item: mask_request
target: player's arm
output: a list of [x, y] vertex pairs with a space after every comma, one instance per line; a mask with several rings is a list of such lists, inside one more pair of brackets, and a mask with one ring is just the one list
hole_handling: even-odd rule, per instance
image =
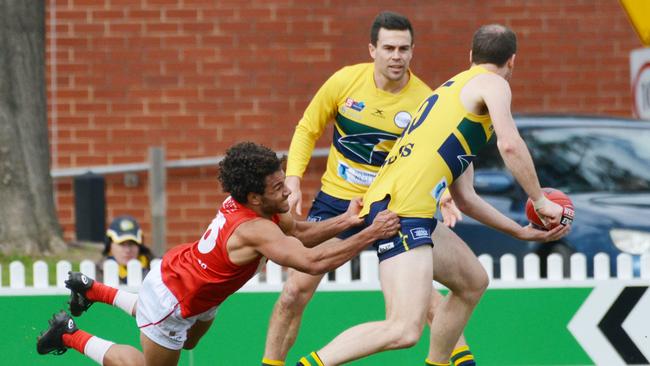
[[293, 236], [297, 238], [307, 247], [313, 247], [354, 226], [360, 225], [364, 222], [358, 215], [362, 207], [361, 200], [357, 198], [350, 201], [347, 211], [340, 215], [322, 221], [314, 222], [294, 220], [289, 213], [281, 216], [280, 226], [285, 234]]
[[305, 111], [294, 132], [289, 149], [285, 183], [291, 191], [290, 197], [288, 198], [291, 209], [295, 208], [297, 213], [301, 215], [301, 204], [302, 200], [301, 183], [301, 179], [311, 158], [312, 153], [316, 142], [322, 134], [328, 122], [333, 119], [337, 111], [337, 92], [340, 90], [338, 73], [332, 76], [321, 87], [311, 101]]
[[511, 106], [512, 94], [509, 84], [505, 79], [493, 74], [487, 74], [482, 77], [480, 85], [478, 89], [491, 117], [494, 129], [497, 136], [497, 146], [506, 166], [524, 190], [533, 201], [541, 219], [548, 224], [559, 224], [563, 212], [562, 207], [550, 201], [543, 195], [529, 150], [519, 133], [511, 113]]
[[472, 163], [465, 172], [455, 180], [449, 188], [451, 194], [458, 208], [465, 214], [484, 224], [521, 240], [545, 242], [558, 240], [569, 232], [570, 227], [561, 225], [549, 231], [534, 229], [531, 224], [523, 227], [503, 214], [479, 196], [476, 192], [473, 185], [474, 175], [474, 169]]
[[378, 214], [372, 224], [360, 232], [342, 241], [330, 241], [312, 248], [305, 247], [300, 240], [292, 236], [285, 235], [281, 229], [269, 220], [257, 220], [242, 225], [241, 229], [236, 230], [236, 234], [242, 242], [270, 260], [280, 265], [294, 268], [300, 271], [314, 275], [325, 273], [338, 267], [353, 257], [369, 245], [375, 241], [395, 235], [399, 227], [399, 220], [396, 214], [387, 210]]

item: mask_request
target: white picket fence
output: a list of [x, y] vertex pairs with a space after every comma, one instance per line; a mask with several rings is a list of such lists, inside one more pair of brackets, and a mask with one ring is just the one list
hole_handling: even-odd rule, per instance
[[[587, 278], [587, 258], [578, 252], [570, 257], [570, 279], [563, 278], [563, 258], [558, 254], [552, 254], [547, 258], [548, 278], [540, 278], [540, 258], [535, 254], [529, 254], [524, 257], [523, 278], [517, 278], [517, 265], [515, 255], [507, 254], [499, 258], [501, 272], [499, 278], [493, 276], [494, 259], [488, 255], [479, 255], [479, 260], [491, 279], [490, 288], [553, 287], [589, 287], [600, 281], [615, 280], [637, 281], [643, 284], [650, 283], [650, 254], [641, 255], [640, 277], [634, 277], [633, 258], [628, 254], [621, 254], [616, 257], [617, 265], [617, 274], [610, 273], [610, 258], [607, 254], [599, 253], [594, 258], [594, 266], [593, 277]], [[80, 271], [92, 278], [96, 277], [95, 263], [89, 260], [81, 261], [79, 268], [73, 268], [70, 262], [62, 260], [56, 264], [56, 286], [50, 286], [48, 266], [44, 261], [38, 261], [33, 264], [33, 286], [26, 286], [25, 273], [26, 269], [23, 263], [18, 261], [11, 262], [9, 266], [9, 286], [0, 286], [0, 296], [65, 294], [69, 293], [64, 284], [68, 271]], [[352, 281], [351, 266], [349, 262], [336, 269], [335, 281], [331, 281], [325, 275], [319, 289], [326, 291], [357, 290], [379, 290], [378, 269], [378, 262], [375, 252], [361, 252], [360, 263], [360, 279]], [[264, 271], [251, 279], [241, 290], [249, 292], [269, 292], [280, 291], [285, 277], [283, 268], [272, 262], [268, 262]], [[133, 260], [128, 263], [127, 285], [119, 285], [118, 266], [115, 261], [109, 260], [103, 263], [103, 282], [111, 286], [137, 291], [143, 280], [140, 262]], [[152, 266], [159, 266], [161, 261], [157, 259], [152, 262]]]

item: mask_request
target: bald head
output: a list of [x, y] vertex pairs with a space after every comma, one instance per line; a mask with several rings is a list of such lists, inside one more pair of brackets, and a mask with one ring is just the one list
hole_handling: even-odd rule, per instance
[[475, 33], [473, 37], [472, 48], [472, 64], [483, 64], [487, 63], [494, 64], [501, 68], [507, 62], [510, 57], [516, 53], [517, 41], [515, 33], [507, 27], [497, 24], [491, 24], [480, 27]]

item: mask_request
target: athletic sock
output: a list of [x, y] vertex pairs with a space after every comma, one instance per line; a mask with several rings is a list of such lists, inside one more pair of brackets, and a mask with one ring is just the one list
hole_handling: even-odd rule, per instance
[[98, 364], [103, 365], [103, 360], [105, 355], [109, 349], [114, 343], [100, 338], [93, 335], [88, 341], [86, 345], [84, 350], [84, 354], [98, 363]]
[[425, 358], [425, 365], [430, 366], [450, 366], [452, 365], [448, 362], [444, 363], [438, 363], [431, 361], [427, 358], [426, 360]]
[[475, 366], [476, 364], [474, 357], [468, 346], [464, 345], [466, 346], [461, 346], [457, 348], [453, 351], [451, 356], [451, 360], [455, 366]]
[[66, 347], [74, 349], [83, 354], [85, 347], [92, 335], [82, 330], [78, 330], [71, 334], [65, 332], [62, 336], [63, 343]]
[[261, 366], [285, 366], [285, 362], [280, 360], [275, 360], [264, 358], [263, 357]]
[[94, 281], [90, 289], [86, 290], [85, 297], [89, 300], [95, 302], [100, 302], [108, 304], [113, 305], [115, 297], [118, 291], [118, 289], [105, 285], [97, 281]]
[[310, 354], [301, 358], [300, 359], [296, 366], [324, 366], [324, 364], [319, 357], [316, 352], [311, 352]]
[[114, 301], [113, 299], [112, 305], [124, 311], [129, 315], [134, 315], [133, 311], [137, 303], [138, 298], [137, 294], [121, 290], [117, 290], [117, 292], [114, 296]]

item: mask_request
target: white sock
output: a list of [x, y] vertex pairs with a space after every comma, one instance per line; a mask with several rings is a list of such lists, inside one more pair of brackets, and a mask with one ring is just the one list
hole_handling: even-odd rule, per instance
[[84, 354], [101, 365], [103, 365], [103, 360], [106, 353], [109, 349], [114, 343], [97, 337], [93, 335], [88, 341], [84, 349]]
[[117, 307], [121, 309], [131, 316], [133, 315], [133, 311], [137, 303], [138, 298], [138, 294], [120, 290], [118, 290], [113, 302], [113, 306]]

